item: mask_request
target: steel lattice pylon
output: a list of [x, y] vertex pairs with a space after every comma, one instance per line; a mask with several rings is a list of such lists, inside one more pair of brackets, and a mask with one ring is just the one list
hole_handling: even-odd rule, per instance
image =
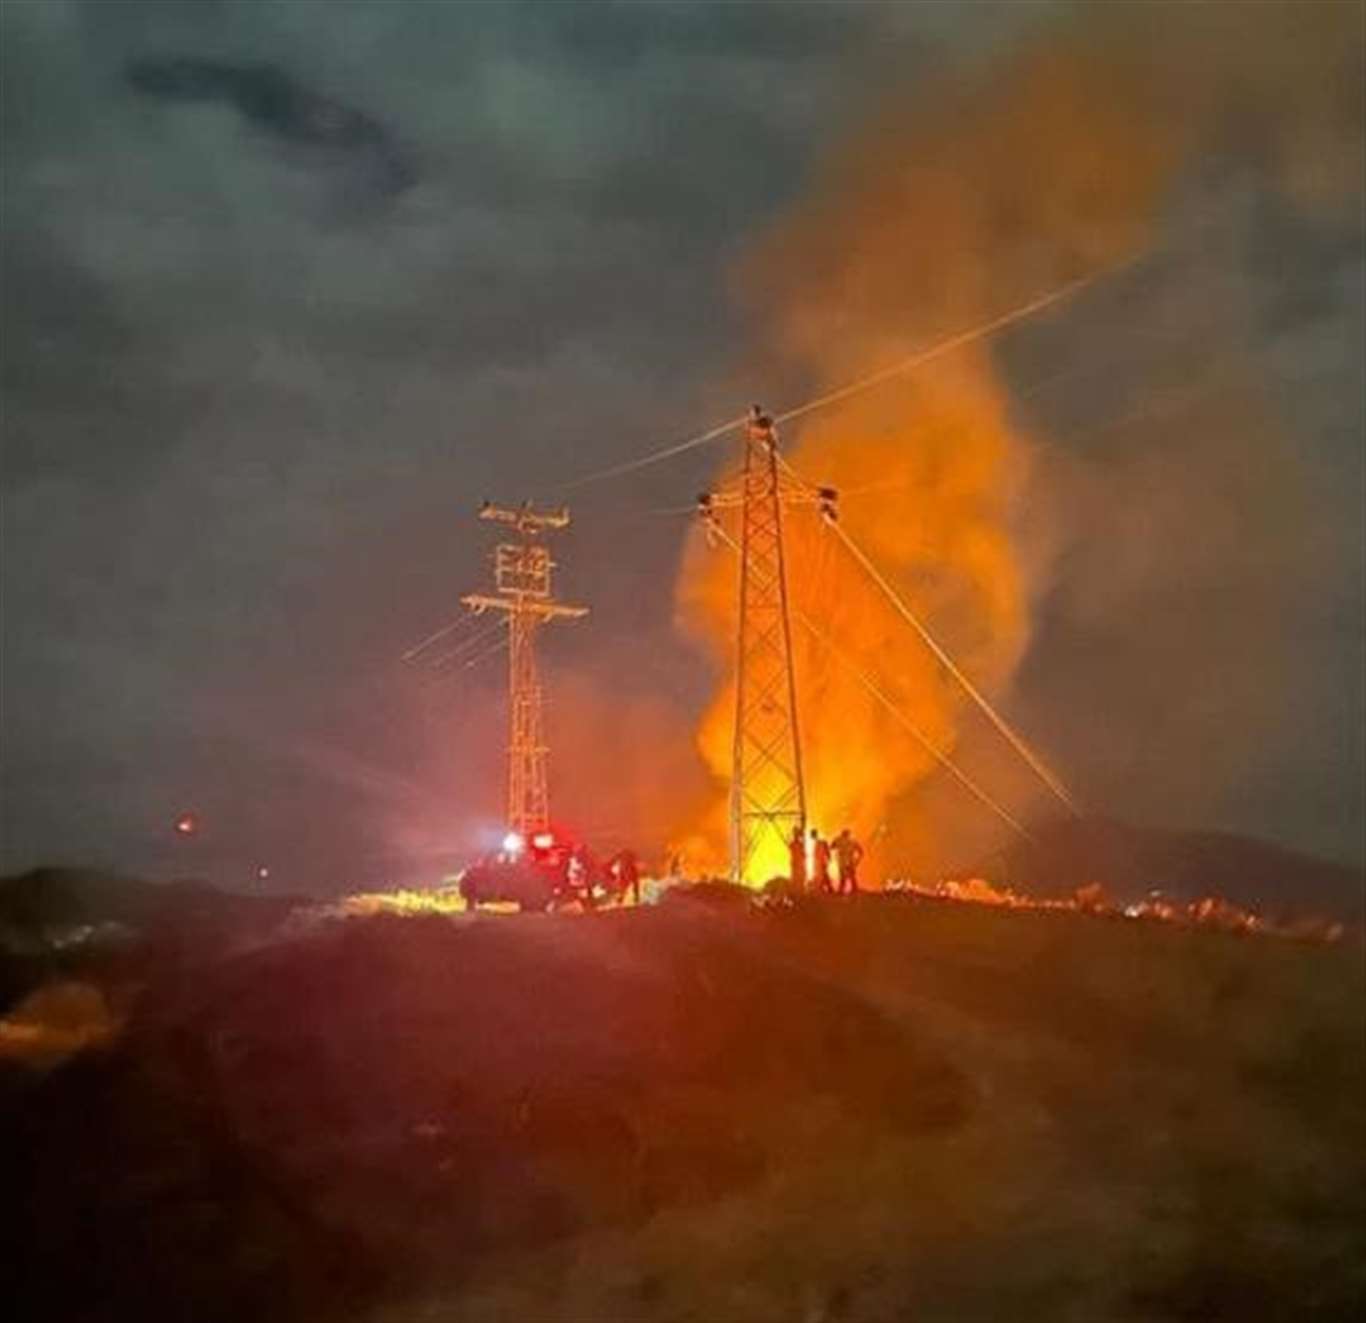
[[[807, 810], [791, 636], [789, 595], [784, 545], [783, 509], [791, 505], [811, 506], [828, 524], [837, 520], [837, 490], [804, 483], [779, 456], [775, 423], [755, 405], [746, 421], [744, 464], [739, 482], [699, 496], [699, 508], [710, 534], [740, 552], [735, 714], [729, 824], [731, 877], [741, 883], [761, 883], [790, 873], [789, 847], [794, 828], [805, 834]], [[740, 510], [739, 542], [723, 529], [719, 514], [724, 509]]]
[[546, 531], [561, 529], [569, 524], [568, 510], [537, 512], [527, 505], [511, 510], [484, 503], [479, 512], [480, 518], [513, 526], [522, 536], [522, 542], [498, 544], [494, 559], [497, 595], [468, 594], [460, 600], [477, 613], [492, 609], [507, 612], [509, 628], [509, 718], [506, 826], [524, 837], [549, 825], [548, 750], [543, 731], [543, 697], [536, 651], [536, 633], [543, 623], [554, 618], [576, 618], [587, 614], [587, 608], [559, 603], [552, 599], [551, 580], [554, 563], [547, 548], [539, 540]]
[[512, 610], [509, 621], [509, 727], [507, 793], [507, 823], [512, 830], [524, 835], [545, 827], [549, 822], [549, 804], [547, 762], [548, 749], [544, 741], [542, 727], [542, 697], [536, 653], [536, 632], [540, 622], [537, 616], [525, 610]]
[[[787, 843], [794, 828], [805, 832], [806, 811], [784, 554], [776, 427], [755, 407], [746, 426], [744, 466], [740, 494], [741, 524], [736, 703], [730, 811], [731, 871], [736, 881], [766, 881], [752, 871], [785, 871]], [[775, 859], [784, 867], [773, 870]]]

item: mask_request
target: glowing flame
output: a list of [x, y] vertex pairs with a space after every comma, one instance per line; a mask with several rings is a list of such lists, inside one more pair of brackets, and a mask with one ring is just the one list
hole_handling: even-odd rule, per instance
[[[829, 414], [804, 430], [790, 458], [803, 475], [841, 487], [845, 522], [883, 569], [910, 587], [980, 685], [997, 688], [1009, 677], [1027, 641], [1027, 595], [1009, 529], [1010, 499], [1020, 469], [1002, 402], [976, 364], [959, 364], [930, 381], [902, 385]], [[846, 826], [867, 843], [897, 798], [933, 768], [933, 761], [911, 734], [894, 724], [853, 671], [801, 624], [807, 616], [944, 752], [953, 748], [961, 696], [812, 509], [796, 508], [786, 518], [786, 543], [793, 612], [793, 641], [809, 820], [831, 835]], [[735, 555], [706, 549], [700, 535], [686, 555], [679, 597], [685, 622], [715, 648], [718, 661], [729, 671], [735, 645]], [[705, 762], [722, 783], [729, 776], [735, 690], [728, 678], [706, 709], [698, 739]], [[691, 852], [716, 862], [724, 857], [725, 805], [722, 795], [695, 829]], [[766, 839], [746, 880], [756, 884], [788, 871], [787, 845], [775, 836]]]
[[[777, 223], [740, 270], [740, 286], [763, 313], [779, 355], [803, 369], [818, 391], [836, 388], [1140, 248], [1174, 153], [1168, 118], [1135, 126], [1134, 101], [1142, 103], [1142, 76], [1066, 50], [1029, 51], [981, 82], [962, 78], [893, 102], [829, 160], [810, 194]], [[790, 425], [783, 440], [792, 463], [810, 483], [840, 488], [841, 523], [887, 576], [904, 590], [966, 673], [989, 695], [1005, 690], [1028, 642], [1032, 571], [1015, 529], [1014, 508], [1025, 474], [1025, 453], [987, 342], [978, 342]], [[798, 625], [794, 626], [799, 707], [807, 780], [808, 816], [834, 831], [847, 825], [867, 844], [886, 822], [901, 853], [931, 853], [932, 823], [894, 811], [935, 766], [920, 742], [889, 719], [865, 686]], [[810, 510], [787, 519], [789, 574], [797, 611], [809, 613], [941, 752], [952, 754], [960, 734], [961, 695]], [[734, 595], [734, 557], [704, 559], [699, 544], [686, 556], [680, 587], [681, 615], [729, 671]], [[707, 710], [698, 736], [704, 759], [720, 780], [728, 774], [732, 688], [726, 684]], [[718, 851], [720, 809], [695, 825], [694, 837]], [[872, 878], [891, 861], [870, 852]]]
[[[745, 255], [736, 282], [769, 337], [765, 356], [802, 376], [819, 395], [991, 319], [1078, 276], [1141, 256], [1201, 152], [1224, 157], [1231, 123], [1263, 135], [1256, 148], [1289, 200], [1322, 207], [1317, 183], [1357, 178], [1343, 151], [1361, 152], [1359, 107], [1323, 94], [1356, 74], [1359, 42], [1346, 33], [1347, 6], [1164, 6], [1162, 22], [1123, 6], [1097, 6], [1065, 35], [1049, 24], [973, 72], [956, 67], [893, 96], [817, 169], [812, 186]], [[909, 598], [976, 684], [992, 698], [1003, 695], [1028, 641], [1032, 600], [1067, 529], [1033, 524], [1027, 545], [1013, 516], [1027, 465], [989, 339], [786, 426], [785, 451], [809, 482], [841, 488], [841, 524]], [[868, 863], [874, 877], [902, 858], [961, 855], [961, 837], [932, 849], [933, 823], [905, 810], [932, 765], [920, 745], [876, 710], [876, 700], [796, 625], [797, 679], [810, 818], [832, 832], [847, 824], [873, 849]], [[947, 680], [848, 563], [808, 509], [788, 519], [789, 578], [799, 608], [815, 615], [939, 749], [952, 754], [963, 733], [962, 704]], [[680, 617], [714, 652], [721, 683], [701, 723], [697, 742], [717, 784], [713, 805], [688, 825], [688, 858], [723, 869], [733, 701], [735, 564], [730, 552], [705, 555], [699, 535], [685, 556], [679, 587]], [[774, 840], [748, 880], [787, 870], [780, 841]], [[1243, 298], [1216, 296], [1237, 345]], [[1310, 68], [1325, 74], [1306, 87]]]

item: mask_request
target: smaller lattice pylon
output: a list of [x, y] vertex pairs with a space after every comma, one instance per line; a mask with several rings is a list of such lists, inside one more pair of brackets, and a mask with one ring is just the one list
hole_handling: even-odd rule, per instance
[[547, 531], [563, 530], [571, 522], [567, 508], [540, 512], [528, 504], [512, 508], [496, 506], [485, 500], [478, 513], [481, 519], [510, 526], [520, 535], [520, 541], [499, 543], [494, 551], [495, 594], [470, 593], [462, 597], [462, 603], [477, 614], [492, 610], [507, 613], [509, 630], [509, 667], [506, 825], [523, 837], [549, 826], [548, 747], [544, 738], [543, 695], [536, 650], [536, 631], [548, 620], [583, 617], [589, 608], [555, 601], [552, 592], [552, 574], [555, 564], [542, 540]]

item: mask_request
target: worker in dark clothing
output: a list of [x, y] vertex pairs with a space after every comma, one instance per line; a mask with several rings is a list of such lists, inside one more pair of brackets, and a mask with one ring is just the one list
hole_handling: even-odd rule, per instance
[[852, 896], [858, 892], [858, 867], [865, 853], [863, 848], [846, 826], [834, 840], [834, 852], [838, 861], [839, 873], [839, 894]]
[[801, 824], [793, 826], [789, 844], [790, 869], [789, 878], [794, 892], [804, 892], [806, 885], [807, 872], [806, 865], [806, 844]]
[[629, 849], [624, 849], [617, 855], [613, 865], [613, 872], [616, 878], [620, 895], [624, 897], [629, 890], [632, 899], [632, 903], [638, 905], [640, 901], [640, 871], [638, 862], [633, 852]]
[[574, 847], [569, 856], [565, 870], [565, 876], [570, 896], [579, 900], [585, 910], [591, 910], [594, 906], [594, 871], [591, 859], [586, 847], [580, 845]]
[[810, 833], [811, 842], [810, 851], [813, 887], [822, 894], [831, 894], [833, 890], [831, 875], [831, 864], [832, 854], [830, 842], [820, 837], [816, 828], [811, 828]]

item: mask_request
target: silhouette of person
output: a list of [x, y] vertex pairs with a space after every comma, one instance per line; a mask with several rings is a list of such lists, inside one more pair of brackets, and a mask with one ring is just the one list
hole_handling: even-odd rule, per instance
[[811, 850], [812, 884], [822, 894], [832, 893], [831, 864], [832, 851], [830, 843], [821, 837], [815, 827], [810, 830]]
[[790, 880], [794, 891], [804, 891], [806, 884], [806, 843], [800, 824], [793, 827], [789, 842]]
[[853, 836], [846, 826], [834, 840], [834, 851], [839, 865], [839, 895], [855, 895], [858, 890], [858, 868], [865, 852], [863, 847]]

